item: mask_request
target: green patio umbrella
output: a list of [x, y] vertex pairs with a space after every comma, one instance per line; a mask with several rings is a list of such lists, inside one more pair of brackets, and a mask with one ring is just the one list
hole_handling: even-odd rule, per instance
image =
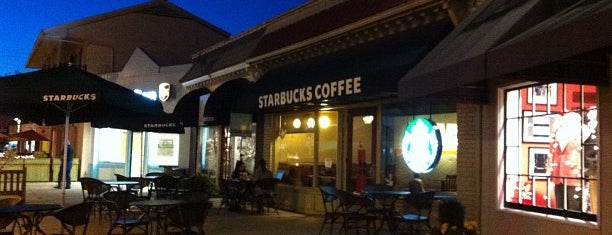
[[[140, 118], [160, 115], [164, 113], [160, 102], [149, 99], [135, 93], [131, 90], [73, 66], [46, 69], [3, 77], [0, 77], [0, 114], [17, 117], [26, 122], [32, 122], [44, 125], [50, 125], [65, 124], [64, 143], [66, 145], [68, 138], [68, 131], [69, 123], [93, 122], [102, 120]], [[65, 195], [64, 182], [62, 182], [62, 206], [65, 201]], [[65, 146], [64, 146], [64, 165], [67, 154]]]

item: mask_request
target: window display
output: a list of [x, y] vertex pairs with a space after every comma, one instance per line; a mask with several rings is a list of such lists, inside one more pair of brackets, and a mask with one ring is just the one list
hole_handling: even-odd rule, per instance
[[508, 207], [594, 221], [596, 217], [597, 197], [598, 193], [596, 185], [597, 181], [597, 103], [596, 87], [584, 85], [552, 83], [543, 84], [506, 91], [505, 102], [505, 159], [506, 191], [505, 206]]

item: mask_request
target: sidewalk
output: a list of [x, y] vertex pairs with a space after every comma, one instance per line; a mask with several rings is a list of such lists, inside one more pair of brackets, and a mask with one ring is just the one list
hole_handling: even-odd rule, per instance
[[[250, 212], [237, 213], [228, 211], [223, 209], [217, 214], [219, 203], [218, 199], [213, 199], [213, 207], [210, 212], [205, 224], [205, 231], [207, 235], [226, 234], [234, 234], [265, 235], [283, 233], [289, 233], [293, 235], [307, 235], [318, 234], [322, 219], [320, 216], [310, 216], [283, 211], [280, 211], [280, 216], [271, 211], [264, 214], [252, 214]], [[61, 201], [62, 190], [52, 188], [56, 183], [28, 183], [26, 199], [27, 203], [55, 203], [59, 204]], [[100, 219], [96, 217], [91, 217], [87, 234], [95, 235], [102, 234], [106, 234], [110, 225], [109, 219]], [[80, 185], [77, 181], [71, 184], [71, 189], [66, 190], [66, 201], [65, 205], [70, 205], [82, 202], [82, 194]], [[54, 217], [45, 217], [41, 225], [47, 234], [60, 233], [60, 224]], [[119, 233], [118, 229], [115, 233]]]
[[[249, 211], [238, 213], [229, 211], [226, 209], [217, 210], [220, 204], [218, 198], [212, 198], [213, 206], [209, 212], [208, 218], [205, 223], [205, 231], [207, 235], [261, 235], [280, 234], [284, 233], [294, 235], [309, 235], [318, 234], [323, 218], [322, 216], [314, 216], [295, 213], [279, 210], [279, 215], [272, 211], [261, 214], [254, 214]], [[49, 203], [60, 204], [61, 200], [62, 190], [53, 188], [56, 183], [28, 183], [26, 199], [27, 203]], [[92, 217], [88, 226], [87, 234], [94, 235], [98, 235], [107, 234], [110, 222], [107, 218], [101, 219], [97, 217]], [[82, 202], [82, 194], [80, 182], [73, 182], [70, 189], [66, 189], [65, 205], [72, 205]], [[47, 234], [60, 233], [60, 223], [53, 216], [46, 216], [40, 225]], [[384, 229], [378, 234], [383, 235], [387, 235], [391, 234], [388, 230]], [[340, 226], [337, 223], [334, 227], [334, 234], [338, 234], [338, 230]], [[326, 226], [322, 234], [328, 234], [329, 226]], [[119, 230], [116, 230], [114, 234], [119, 234]], [[139, 234], [136, 231], [129, 234]], [[365, 234], [365, 230], [360, 232]], [[79, 228], [79, 232], [83, 228]]]

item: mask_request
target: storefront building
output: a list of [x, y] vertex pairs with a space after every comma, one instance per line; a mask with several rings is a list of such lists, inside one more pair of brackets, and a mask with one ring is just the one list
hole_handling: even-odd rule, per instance
[[[228, 33], [182, 9], [166, 1], [152, 1], [52, 27], [43, 30], [36, 41], [26, 67], [42, 69], [68, 65], [77, 66], [113, 82], [133, 90], [161, 103], [168, 117], [185, 117], [185, 119], [173, 119], [169, 122], [163, 119], [149, 120], [137, 120], [134, 124], [124, 120], [111, 120], [99, 123], [80, 123], [70, 124], [70, 138], [75, 148], [81, 165], [72, 169], [77, 175], [106, 179], [114, 179], [116, 174], [135, 176], [141, 176], [149, 172], [163, 171], [165, 166], [185, 169], [193, 174], [191, 161], [195, 161], [196, 146], [192, 145], [191, 137], [198, 134], [192, 127], [198, 125], [192, 120], [195, 116], [182, 115], [191, 108], [178, 102], [186, 93], [178, 80], [188, 71], [191, 65], [191, 54], [204, 46], [208, 46], [230, 37]], [[54, 158], [60, 156], [60, 140], [64, 138], [58, 134], [49, 135], [52, 140], [49, 155]], [[50, 130], [46, 133], [62, 133], [63, 126], [45, 127]], [[176, 35], [195, 35], [192, 37], [176, 37]]]
[[[467, 217], [481, 221], [481, 234], [610, 234], [612, 225], [607, 218], [610, 213], [607, 182], [610, 167], [605, 158], [610, 152], [609, 126], [606, 120], [610, 119], [610, 92], [612, 31], [610, 30], [612, 5], [609, 1], [494, 1], [482, 5], [452, 32], [399, 82], [400, 92], [406, 100], [422, 99], [433, 100], [437, 95], [455, 91], [458, 129], [457, 174], [458, 199], [466, 206]], [[478, 89], [485, 99], [480, 102], [466, 102], [464, 89]], [[415, 86], [415, 81], [426, 80], [444, 85], [437, 87]]]
[[[402, 158], [401, 146], [403, 133], [408, 122], [419, 117], [426, 117], [439, 123], [450, 143], [441, 151], [445, 156], [437, 168], [424, 177], [431, 188], [438, 188], [444, 176], [456, 174], [456, 138], [457, 120], [454, 106], [442, 105], [437, 106], [422, 102], [410, 104], [398, 102], [397, 81], [404, 75], [433, 47], [453, 29], [454, 21], [458, 21], [475, 6], [467, 3], [450, 6], [441, 1], [427, 1], [416, 3], [406, 3], [402, 1], [386, 1], [382, 3], [311, 1], [229, 40], [196, 53], [194, 66], [181, 81], [187, 90], [215, 95], [223, 85], [239, 81], [247, 83], [245, 92], [234, 92], [236, 102], [231, 102], [243, 107], [228, 108], [227, 113], [247, 113], [252, 115], [253, 125], [251, 138], [255, 139], [254, 159], [265, 159], [272, 171], [284, 173], [279, 189], [279, 200], [285, 209], [306, 213], [321, 213], [323, 209], [318, 185], [331, 184], [343, 189], [360, 192], [366, 184], [387, 182], [399, 188], [406, 187], [413, 174]], [[216, 166], [209, 164], [215, 171], [219, 167], [230, 167], [223, 171], [230, 173], [239, 157], [238, 142], [225, 141], [228, 157]], [[209, 126], [204, 128], [218, 128], [224, 133], [230, 131], [231, 121], [220, 126]], [[204, 111], [214, 104], [209, 98]], [[220, 174], [221, 178], [229, 176]]]

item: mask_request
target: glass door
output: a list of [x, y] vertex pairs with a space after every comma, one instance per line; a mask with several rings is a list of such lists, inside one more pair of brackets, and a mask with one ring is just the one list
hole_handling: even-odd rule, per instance
[[346, 189], [357, 193], [361, 193], [365, 185], [376, 182], [376, 175], [376, 127], [375, 123], [376, 111], [375, 107], [367, 109], [349, 110], [348, 115], [347, 126], [349, 127], [348, 134], [346, 165]]

